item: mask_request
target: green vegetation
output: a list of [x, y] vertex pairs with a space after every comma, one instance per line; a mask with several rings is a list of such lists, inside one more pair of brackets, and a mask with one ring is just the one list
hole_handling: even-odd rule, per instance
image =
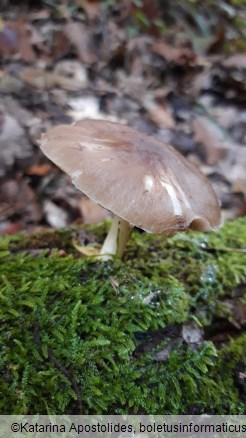
[[[238, 327], [233, 340], [224, 335], [223, 342], [215, 345], [209, 338], [198, 345], [185, 342], [180, 331], [185, 321], [194, 321], [208, 333], [215, 321], [233, 321], [236, 317], [227, 305], [225, 299], [245, 301], [240, 290], [246, 276], [245, 254], [241, 250], [245, 241], [245, 218], [227, 223], [217, 234], [185, 233], [169, 237], [134, 233], [123, 261], [103, 262], [80, 258], [71, 244], [71, 230], [30, 237], [18, 236], [5, 238], [0, 241], [0, 408], [2, 414], [23, 414], [132, 413], [173, 414], [196, 413], [245, 414], [245, 394], [238, 381], [237, 370], [245, 370], [246, 337]], [[106, 231], [104, 226], [87, 228], [88, 235], [100, 241]], [[160, 361], [160, 354], [163, 350], [169, 353]]]

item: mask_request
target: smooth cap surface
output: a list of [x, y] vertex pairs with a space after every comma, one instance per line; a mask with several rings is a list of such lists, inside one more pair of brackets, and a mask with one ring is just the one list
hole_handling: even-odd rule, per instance
[[193, 165], [189, 162], [173, 148], [154, 138], [141, 133], [125, 125], [101, 120], [84, 120], [72, 125], [63, 125], [54, 127], [42, 136], [40, 143], [41, 149], [51, 160], [71, 177], [75, 186], [94, 201], [135, 226], [154, 233], [174, 232], [191, 228], [199, 230], [205, 230], [216, 229], [220, 224], [220, 206], [214, 191], [206, 177]]

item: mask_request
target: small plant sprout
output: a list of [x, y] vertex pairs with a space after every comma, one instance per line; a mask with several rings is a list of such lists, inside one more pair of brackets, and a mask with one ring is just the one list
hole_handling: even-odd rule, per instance
[[219, 202], [214, 191], [206, 177], [192, 164], [169, 145], [164, 144], [157, 139], [141, 133], [125, 125], [101, 120], [83, 120], [72, 125], [64, 125], [53, 127], [41, 137], [40, 146], [45, 155], [70, 176], [75, 187], [85, 194], [92, 200], [115, 214], [111, 227], [100, 252], [104, 260], [113, 256], [122, 257], [127, 242], [130, 237], [132, 228], [136, 226], [150, 233], [173, 233], [186, 230], [190, 228], [201, 231], [215, 230], [221, 224], [221, 218]]

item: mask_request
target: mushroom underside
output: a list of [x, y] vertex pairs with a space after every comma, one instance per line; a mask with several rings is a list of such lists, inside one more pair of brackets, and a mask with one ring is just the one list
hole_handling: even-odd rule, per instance
[[[106, 261], [112, 259], [113, 257], [122, 258], [123, 256], [126, 245], [131, 235], [133, 227], [129, 222], [115, 215], [112, 221], [110, 229], [105, 239], [99, 254], [100, 259]], [[187, 230], [189, 228], [193, 230], [200, 231], [207, 231], [211, 230], [211, 225], [206, 218], [197, 217], [192, 220], [188, 226], [167, 232], [166, 234], [171, 233]]]

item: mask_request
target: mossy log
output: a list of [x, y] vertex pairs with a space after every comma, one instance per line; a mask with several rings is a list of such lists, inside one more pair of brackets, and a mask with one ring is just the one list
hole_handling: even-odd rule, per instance
[[[226, 223], [218, 233], [180, 233], [172, 237], [152, 235], [134, 231], [123, 260], [99, 261], [92, 257], [82, 258], [72, 243], [73, 230], [45, 233], [33, 236], [13, 236], [0, 239], [0, 410], [2, 414], [119, 414], [123, 413], [172, 414], [241, 414], [245, 413], [246, 336], [243, 332], [245, 325], [245, 300], [246, 256], [243, 247], [246, 240], [246, 219]], [[81, 232], [86, 243], [103, 241], [108, 223], [97, 226], [83, 227]]]

